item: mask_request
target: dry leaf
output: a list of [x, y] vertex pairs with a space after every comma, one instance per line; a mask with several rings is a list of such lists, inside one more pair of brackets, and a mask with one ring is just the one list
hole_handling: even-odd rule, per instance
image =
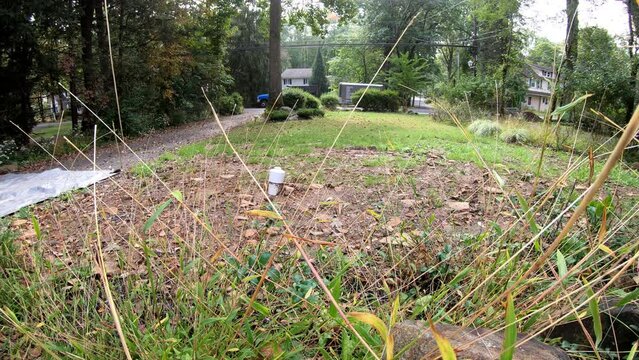
[[15, 219], [11, 224], [12, 227], [18, 227], [28, 223], [30, 223], [30, 222], [24, 219]]
[[254, 229], [247, 229], [246, 231], [245, 229], [243, 236], [247, 238], [251, 238], [256, 236], [258, 233], [258, 231]]
[[470, 206], [468, 202], [462, 202], [452, 201], [448, 201], [447, 204], [447, 206], [457, 211], [462, 211], [469, 210], [470, 208]]
[[401, 224], [402, 222], [402, 220], [398, 217], [392, 217], [386, 224], [392, 228], [393, 228]]
[[223, 179], [231, 179], [235, 177], [235, 175], [231, 174], [223, 174], [225, 175], [221, 175], [219, 176]]
[[262, 210], [250, 210], [245, 213], [250, 216], [251, 216], [268, 218], [278, 220], [282, 220], [282, 217], [280, 216], [276, 213], [272, 211]]

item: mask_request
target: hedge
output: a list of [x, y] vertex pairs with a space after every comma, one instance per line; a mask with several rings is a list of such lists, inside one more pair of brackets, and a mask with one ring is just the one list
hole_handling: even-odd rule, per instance
[[306, 107], [307, 96], [306, 92], [300, 89], [296, 88], [286, 88], [282, 93], [282, 99], [284, 106], [292, 108], [298, 108], [298, 109]]
[[240, 94], [235, 92], [230, 95], [223, 96], [218, 99], [217, 104], [216, 110], [220, 115], [224, 115], [241, 114], [244, 110], [243, 104], [243, 100]]
[[351, 100], [353, 104], [356, 104], [359, 100], [361, 96], [362, 98], [358, 106], [364, 109], [364, 111], [391, 112], [397, 111], [400, 105], [400, 100], [399, 95], [396, 91], [388, 90], [369, 89], [364, 95], [363, 98], [364, 89], [360, 89], [351, 95]]
[[339, 104], [339, 98], [336, 94], [330, 93], [326, 93], [321, 95], [320, 99], [323, 106], [331, 110], [335, 110]]
[[297, 112], [297, 116], [301, 119], [310, 119], [316, 117], [322, 117], [326, 114], [323, 110], [315, 108], [307, 108], [305, 109], [299, 109]]

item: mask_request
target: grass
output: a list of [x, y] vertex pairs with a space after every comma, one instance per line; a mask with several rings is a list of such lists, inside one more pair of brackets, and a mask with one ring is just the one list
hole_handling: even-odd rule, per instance
[[33, 130], [33, 134], [34, 138], [41, 139], [46, 139], [55, 138], [58, 133], [58, 129], [60, 130], [59, 135], [60, 137], [65, 136], [69, 136], [72, 132], [71, 122], [63, 122], [61, 126], [57, 124]]
[[[508, 144], [497, 138], [480, 136], [474, 137], [471, 145], [460, 129], [451, 124], [433, 121], [426, 117], [383, 113], [356, 113], [336, 144], [337, 149], [354, 148], [375, 149], [381, 151], [443, 151], [447, 159], [483, 165], [475, 150], [475, 146], [485, 161], [509, 172], [536, 173], [540, 150], [539, 145], [543, 140], [543, 124], [515, 121], [505, 122], [503, 126], [507, 132], [514, 128], [526, 129], [530, 136], [532, 145]], [[258, 122], [249, 124], [229, 134], [231, 142], [237, 145], [240, 153], [246, 157], [249, 163], [269, 162], [279, 166], [278, 160], [285, 156], [303, 158], [322, 149], [330, 147], [341, 126], [349, 115], [345, 112], [328, 112], [325, 118], [308, 121], [293, 121], [269, 124], [262, 129], [262, 124]], [[188, 145], [177, 151], [178, 156], [187, 159], [199, 154], [214, 156], [221, 153], [230, 154], [230, 149], [217, 138]], [[570, 158], [568, 151], [547, 149], [541, 171], [542, 177], [553, 178], [563, 173]], [[580, 156], [591, 146], [596, 149], [604, 140], [600, 137], [578, 132], [575, 151]], [[629, 169], [618, 168], [613, 171], [612, 179], [617, 183], [628, 186], [639, 186], [639, 177]], [[587, 181], [590, 171], [586, 161], [570, 178], [580, 181]], [[601, 169], [602, 161], [595, 161], [595, 173]], [[604, 146], [596, 155], [609, 150], [610, 146]], [[551, 136], [549, 140], [551, 147], [554, 140]]]
[[[87, 192], [70, 193], [61, 210], [47, 203], [0, 222], [0, 358], [124, 358], [122, 349], [95, 264], [96, 232], [105, 235], [104, 249], [118, 238], [122, 248], [112, 247], [105, 259], [110, 265], [107, 277], [122, 324], [122, 331], [134, 358], [153, 359], [279, 358], [374, 359], [346, 325], [313, 277], [311, 263], [345, 312], [375, 314], [384, 325], [403, 319], [418, 319], [499, 330], [508, 326], [508, 332], [538, 335], [557, 322], [596, 307], [601, 295], [637, 298], [629, 287], [614, 278], [635, 263], [639, 245], [632, 207], [637, 201], [610, 196], [590, 201], [584, 217], [544, 266], [509, 296], [507, 309], [500, 305], [505, 290], [528, 270], [561, 229], [565, 217], [561, 210], [574, 211], [579, 192], [560, 187], [526, 198], [516, 189], [489, 197], [480, 230], [459, 234], [445, 231], [451, 218], [435, 219], [449, 197], [441, 182], [419, 190], [419, 175], [409, 172], [436, 154], [441, 166], [458, 170], [451, 160], [481, 164], [474, 147], [506, 179], [535, 171], [539, 146], [510, 144], [493, 137], [474, 137], [471, 145], [461, 129], [429, 118], [396, 114], [357, 113], [336, 144], [337, 149], [374, 150], [369, 157], [348, 162], [333, 154], [320, 174], [322, 178], [345, 178], [341, 187], [364, 187], [372, 192], [359, 194], [369, 205], [356, 216], [368, 217], [366, 233], [382, 234], [376, 243], [371, 237], [354, 238], [349, 231], [342, 246], [303, 244], [314, 260], [306, 263], [288, 238], [269, 234], [275, 228], [282, 230], [284, 222], [268, 218], [250, 219], [243, 228], [234, 219], [244, 211], [230, 198], [213, 195], [203, 200], [185, 190], [184, 200], [167, 202], [172, 193], [149, 178], [158, 170], [172, 190], [193, 181], [203, 173], [216, 180], [222, 164], [232, 162], [227, 145], [218, 137], [165, 153], [148, 168], [137, 166], [125, 180], [142, 184], [133, 195], [121, 189], [92, 198]], [[347, 113], [330, 112], [324, 119], [248, 125], [230, 132], [230, 140], [242, 155], [254, 166], [295, 165], [299, 175], [313, 173], [346, 119]], [[60, 247], [48, 240], [61, 231], [63, 217], [79, 222], [92, 217], [92, 200], [96, 202], [98, 222], [73, 235], [74, 248]], [[411, 209], [412, 214], [384, 212], [392, 199], [377, 196], [394, 188], [427, 200]], [[341, 212], [356, 212], [353, 199], [328, 198], [320, 191], [319, 201], [330, 216], [317, 223], [332, 227]], [[570, 155], [566, 151], [548, 150], [541, 177], [549, 181], [563, 173]], [[370, 326], [351, 317], [355, 330], [379, 357], [388, 341]], [[193, 190], [214, 190], [227, 184], [226, 195], [241, 195], [255, 189], [245, 183], [215, 180], [212, 184], [199, 179]], [[581, 358], [616, 357], [615, 350], [563, 344]], [[612, 174], [613, 182], [636, 187], [637, 175], [621, 168]], [[122, 197], [138, 200], [139, 207], [107, 208], [103, 202]], [[317, 220], [313, 208], [289, 222], [296, 234], [299, 226]], [[527, 129], [534, 138], [543, 132], [538, 126], [512, 122], [502, 126]], [[582, 165], [571, 177], [586, 180], [590, 168]], [[576, 148], [580, 153], [592, 144], [580, 133]], [[263, 273], [268, 275], [252, 306], [250, 300]], [[233, 254], [222, 252], [218, 238], [233, 246]], [[340, 172], [357, 163], [354, 179]], [[202, 154], [208, 156], [205, 170], [195, 167]], [[281, 199], [287, 218], [296, 210]], [[331, 234], [320, 239], [336, 243], [338, 236]], [[212, 207], [225, 214], [223, 218], [213, 217]], [[248, 230], [255, 231], [253, 240], [242, 236]], [[393, 226], [388, 224], [394, 216], [403, 217]], [[33, 228], [36, 235], [26, 236], [22, 231]], [[136, 226], [136, 218], [145, 224], [146, 231]], [[473, 183], [471, 191], [481, 191], [481, 185]], [[379, 173], [380, 168], [391, 168], [392, 173]], [[20, 219], [22, 228], [9, 224]], [[301, 185], [310, 185], [310, 176]]]

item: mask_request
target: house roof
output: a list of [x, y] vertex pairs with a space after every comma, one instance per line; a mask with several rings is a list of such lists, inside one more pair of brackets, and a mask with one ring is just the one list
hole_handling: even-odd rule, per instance
[[[539, 65], [535, 64], [528, 64], [529, 67], [533, 74], [539, 77], [546, 79], [555, 79], [556, 75], [556, 73], [552, 68]], [[552, 73], [553, 77], [544, 75], [544, 73]]]
[[295, 78], [310, 78], [312, 75], [312, 69], [310, 68], [289, 68], [284, 71], [281, 75], [282, 78], [292, 79]]

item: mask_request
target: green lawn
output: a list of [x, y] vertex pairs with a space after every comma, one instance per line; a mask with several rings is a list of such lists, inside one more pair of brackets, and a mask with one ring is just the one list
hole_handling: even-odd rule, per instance
[[[478, 149], [483, 159], [499, 171], [515, 171], [519, 173], [535, 173], [541, 149], [537, 146], [528, 146], [505, 143], [497, 138], [487, 137], [474, 137], [470, 143], [459, 128], [451, 124], [433, 121], [430, 117], [390, 113], [355, 113], [336, 143], [336, 148], [368, 148], [384, 151], [414, 152], [418, 156], [432, 150], [443, 152], [447, 159], [482, 164], [473, 147]], [[317, 153], [316, 149], [325, 149], [330, 147], [350, 113], [346, 112], [328, 112], [325, 118], [310, 120], [266, 123], [255, 122], [231, 131], [229, 135], [231, 141], [242, 155], [252, 164], [264, 160], [274, 164], [285, 155], [290, 160], [291, 156], [297, 156], [304, 161], [312, 161], [308, 154]], [[198, 154], [216, 155], [222, 152], [231, 153], [222, 138], [217, 137], [209, 140], [188, 145], [178, 150], [177, 155], [181, 158], [189, 158]], [[542, 176], [547, 177], [556, 177], [566, 169], [570, 156], [569, 152], [547, 149], [542, 167]], [[630, 170], [617, 168], [610, 178], [617, 183], [632, 186], [639, 186], [639, 177]], [[587, 180], [589, 172], [587, 161], [571, 176], [581, 181]], [[596, 164], [596, 170], [600, 169], [606, 157], [602, 157]], [[579, 136], [582, 143], [585, 136]], [[168, 154], [162, 158], [171, 158]]]
[[32, 134], [36, 138], [47, 139], [51, 138], [55, 138], [58, 133], [58, 127], [60, 130], [59, 135], [60, 137], [71, 134], [72, 130], [71, 126], [71, 122], [63, 122], [61, 126], [56, 125], [38, 129], [35, 129]]

